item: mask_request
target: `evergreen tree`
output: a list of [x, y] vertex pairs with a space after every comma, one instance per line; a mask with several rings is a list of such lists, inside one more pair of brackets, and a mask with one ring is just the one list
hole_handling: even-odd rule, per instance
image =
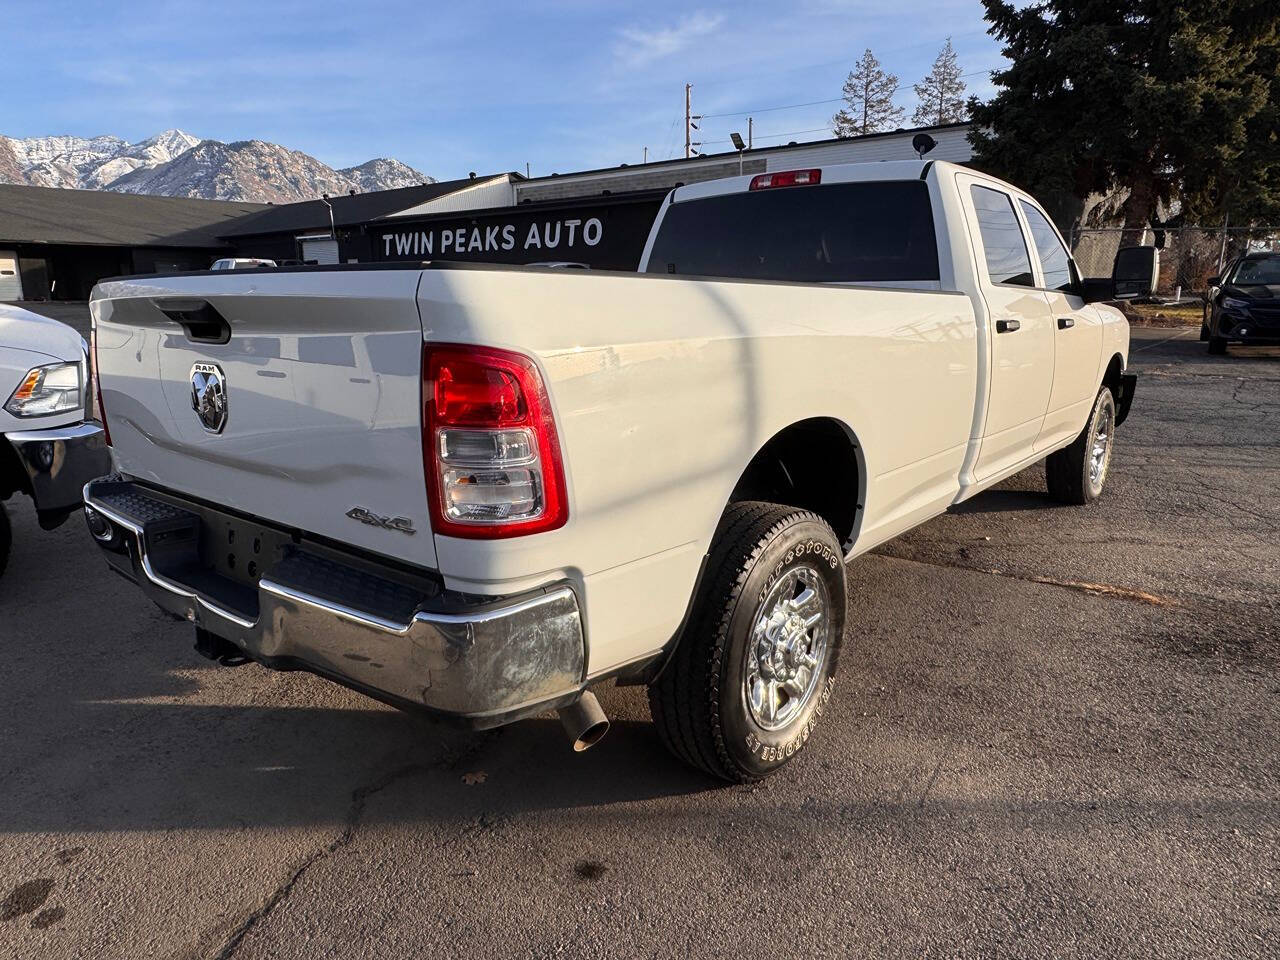
[[931, 70], [919, 84], [914, 84], [913, 89], [919, 101], [911, 121], [918, 126], [940, 125], [961, 121], [968, 117], [964, 96], [965, 88], [957, 58], [950, 37], [946, 41]]
[[1180, 200], [1187, 222], [1213, 221], [1249, 194], [1253, 203], [1277, 201], [1275, 184], [1280, 172], [1276, 143], [1277, 45], [1280, 41], [1280, 5], [1274, 0], [1044, 0], [1020, 7], [1008, 0], [983, 0], [991, 34], [1002, 41], [1011, 66], [992, 75], [999, 92], [986, 104], [970, 99], [975, 164], [1035, 192], [1061, 212], [1065, 198], [1081, 200], [1092, 193], [1121, 191], [1126, 243], [1155, 220], [1158, 203]]
[[846, 107], [838, 111], [832, 118], [833, 131], [837, 137], [848, 137], [893, 129], [900, 125], [905, 109], [894, 105], [894, 101], [899, 85], [898, 77], [883, 70], [870, 49], [866, 49], [849, 74], [843, 86], [843, 91]]

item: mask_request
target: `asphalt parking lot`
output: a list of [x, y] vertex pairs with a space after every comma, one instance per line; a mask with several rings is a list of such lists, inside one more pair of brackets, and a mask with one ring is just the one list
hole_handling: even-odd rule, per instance
[[1280, 940], [1280, 349], [1209, 358], [1191, 330], [1134, 329], [1133, 366], [1142, 374], [1132, 418], [1121, 429], [1107, 493], [1090, 509], [1051, 505], [1040, 468], [1025, 472], [850, 566], [850, 630], [833, 712], [801, 760], [764, 785], [728, 788], [675, 764], [657, 743], [641, 689], [604, 689], [601, 699], [616, 725], [596, 750], [575, 756], [551, 717], [482, 735], [438, 728], [306, 675], [210, 666], [191, 650], [190, 628], [166, 619], [102, 564], [79, 521], [42, 535], [25, 503], [13, 503], [15, 550], [0, 589], [0, 957], [724, 956], [1277, 956]]

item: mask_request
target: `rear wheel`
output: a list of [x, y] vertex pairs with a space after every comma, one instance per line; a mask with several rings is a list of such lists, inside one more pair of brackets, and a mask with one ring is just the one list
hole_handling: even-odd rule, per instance
[[1226, 354], [1227, 342], [1225, 338], [1210, 336], [1208, 339], [1208, 354], [1217, 356]]
[[1046, 460], [1046, 480], [1050, 495], [1061, 502], [1079, 505], [1090, 503], [1100, 496], [1108, 474], [1114, 439], [1116, 412], [1114, 397], [1109, 387], [1103, 386], [1099, 392], [1089, 418], [1080, 434], [1072, 444], [1051, 454]]
[[0, 502], [0, 576], [3, 576], [7, 563], [10, 551], [12, 538], [11, 529], [4, 504]]
[[678, 758], [715, 776], [739, 783], [764, 778], [793, 758], [806, 745], [830, 697], [843, 633], [846, 603], [844, 555], [831, 526], [810, 511], [763, 502], [730, 504], [713, 542], [705, 579], [687, 628], [665, 670], [649, 688], [651, 711], [661, 739]]

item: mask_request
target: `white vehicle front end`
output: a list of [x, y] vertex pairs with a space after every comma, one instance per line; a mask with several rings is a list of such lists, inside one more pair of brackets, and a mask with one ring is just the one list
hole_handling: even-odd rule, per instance
[[111, 465], [101, 426], [87, 418], [89, 371], [86, 349], [82, 338], [66, 325], [14, 306], [0, 305], [0, 500], [20, 492], [32, 498], [42, 528], [53, 529], [80, 506], [83, 486], [87, 481], [110, 471]]

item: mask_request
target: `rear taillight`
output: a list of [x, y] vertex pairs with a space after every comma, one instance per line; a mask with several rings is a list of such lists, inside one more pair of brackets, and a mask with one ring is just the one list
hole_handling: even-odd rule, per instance
[[771, 188], [821, 184], [821, 169], [810, 169], [805, 170], [784, 171], [757, 175], [752, 180], [749, 187], [751, 191]]
[[437, 534], [480, 539], [512, 537], [555, 529], [566, 523], [568, 512], [560, 448], [547, 392], [537, 366], [524, 355], [493, 348], [428, 344], [423, 353], [423, 450], [433, 528]]
[[104, 407], [101, 395], [97, 344], [96, 319], [91, 326], [90, 375], [91, 387], [90, 392], [90, 418], [101, 423], [105, 444], [111, 447], [111, 440]]

